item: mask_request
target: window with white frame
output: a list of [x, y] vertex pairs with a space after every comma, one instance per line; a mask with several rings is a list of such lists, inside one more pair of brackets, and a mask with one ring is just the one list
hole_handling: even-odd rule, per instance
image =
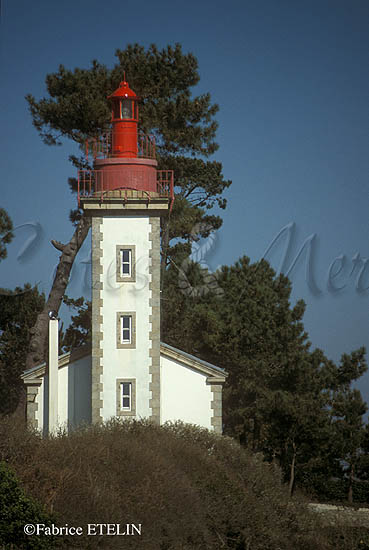
[[132, 250], [127, 248], [128, 249], [122, 249], [120, 252], [120, 265], [121, 277], [125, 278], [126, 277], [131, 277], [132, 273]]
[[131, 411], [132, 405], [132, 383], [130, 382], [123, 382], [120, 384], [121, 394], [121, 398], [120, 402], [121, 410], [126, 411]]
[[120, 378], [116, 380], [116, 416], [136, 416], [136, 379], [132, 378]]
[[116, 336], [117, 348], [120, 349], [130, 348], [132, 349], [136, 347], [136, 312], [132, 311], [121, 311], [116, 313]]
[[130, 315], [122, 315], [121, 318], [121, 343], [124, 344], [131, 344], [132, 342], [132, 316]]
[[135, 282], [135, 245], [116, 245], [116, 282]]

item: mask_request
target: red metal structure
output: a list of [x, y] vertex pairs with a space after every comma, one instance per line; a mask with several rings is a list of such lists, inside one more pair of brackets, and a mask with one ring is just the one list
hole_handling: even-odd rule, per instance
[[137, 158], [137, 154], [138, 150], [137, 145], [138, 108], [138, 98], [134, 92], [129, 88], [128, 84], [124, 79], [120, 84], [119, 88], [108, 97], [112, 103], [112, 155], [116, 157], [125, 158]]
[[174, 198], [173, 183], [173, 171], [158, 171], [155, 156], [155, 140], [153, 136], [148, 136], [138, 131], [138, 102], [139, 98], [124, 79], [120, 84], [119, 88], [108, 97], [112, 103], [112, 126], [111, 130], [93, 138], [86, 140], [86, 158], [92, 154], [94, 161], [94, 170], [80, 170], [78, 176], [78, 199], [97, 197], [102, 201], [108, 197], [121, 198], [127, 201], [127, 190], [136, 191], [147, 198], [162, 197], [169, 197], [171, 204]]

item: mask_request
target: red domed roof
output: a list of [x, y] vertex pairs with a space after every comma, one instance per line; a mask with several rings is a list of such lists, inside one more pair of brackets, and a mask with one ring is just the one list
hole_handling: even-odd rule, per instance
[[113, 92], [109, 97], [108, 95], [108, 99], [111, 99], [117, 97], [125, 97], [135, 99], [139, 99], [133, 90], [130, 89], [128, 84], [125, 80], [120, 83], [120, 84], [118, 89]]

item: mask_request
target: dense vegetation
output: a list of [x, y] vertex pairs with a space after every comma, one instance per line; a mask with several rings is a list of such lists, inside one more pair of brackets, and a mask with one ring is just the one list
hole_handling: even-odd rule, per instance
[[[281, 485], [279, 467], [265, 463], [260, 455], [253, 455], [231, 439], [214, 435], [206, 430], [180, 424], [157, 427], [145, 422], [113, 422], [105, 426], [82, 429], [69, 435], [60, 433], [58, 437], [42, 439], [36, 434], [26, 433], [12, 422], [3, 419], [0, 425], [0, 459], [5, 460], [15, 471], [25, 492], [44, 505], [43, 514], [52, 512], [55, 525], [83, 526], [85, 535], [61, 538], [62, 548], [118, 548], [156, 550], [217, 550], [221, 549], [254, 550], [357, 550], [365, 547], [358, 544], [366, 535], [364, 530], [355, 531], [339, 526], [332, 528], [322, 525], [318, 517], [310, 512], [300, 499], [289, 500], [285, 488]], [[113, 523], [142, 525], [142, 536], [112, 537], [85, 536], [87, 523]], [[14, 494], [14, 507], [19, 506], [19, 488], [13, 487], [8, 498], [8, 513], [12, 513], [11, 498]], [[40, 509], [30, 510], [27, 523], [36, 522]], [[3, 466], [0, 470], [0, 485], [2, 482]], [[23, 535], [21, 539], [14, 538], [13, 542], [23, 541]]]
[[[179, 279], [176, 269], [171, 267], [167, 270], [163, 294], [163, 338], [167, 342], [205, 359], [226, 369], [229, 374], [224, 394], [224, 416], [226, 433], [234, 437], [254, 452], [262, 452], [267, 461], [277, 460], [292, 494], [295, 484], [306, 488], [319, 497], [341, 499], [345, 485], [347, 499], [369, 502], [368, 474], [369, 428], [363, 419], [368, 408], [360, 393], [353, 385], [367, 370], [364, 347], [343, 356], [338, 366], [318, 349], [313, 351], [303, 324], [305, 305], [302, 300], [290, 306], [291, 283], [284, 275], [278, 277], [265, 260], [252, 264], [246, 256], [231, 266], [224, 266], [216, 274], [216, 292], [211, 287], [201, 294], [178, 293]], [[207, 275], [194, 263], [189, 271], [188, 284], [193, 288], [201, 288]], [[352, 489], [356, 483], [356, 495]], [[329, 490], [324, 484], [329, 481]]]
[[54, 542], [53, 537], [41, 538], [28, 536], [24, 531], [24, 527], [30, 523], [43, 524], [47, 526], [51, 525], [53, 519], [51, 515], [44, 511], [41, 505], [36, 501], [26, 495], [24, 490], [20, 485], [18, 480], [11, 468], [3, 460], [0, 463], [0, 544], [3, 544], [2, 548], [10, 549], [15, 548], [26, 548], [32, 550], [40, 550], [52, 548]]
[[38, 314], [43, 309], [45, 301], [44, 295], [39, 293], [38, 288], [32, 288], [28, 283], [21, 287], [17, 287], [13, 290], [0, 289], [0, 414], [8, 414], [15, 411], [21, 398], [24, 394], [24, 384], [20, 377], [24, 370], [32, 330]]

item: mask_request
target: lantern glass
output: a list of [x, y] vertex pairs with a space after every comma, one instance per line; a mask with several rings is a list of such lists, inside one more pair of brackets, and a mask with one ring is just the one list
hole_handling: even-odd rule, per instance
[[129, 119], [133, 118], [132, 111], [132, 100], [128, 99], [123, 99], [121, 103], [121, 118], [124, 119]]
[[113, 101], [113, 107], [112, 105], [113, 111], [113, 119], [119, 119], [120, 117], [120, 102], [118, 101]]

